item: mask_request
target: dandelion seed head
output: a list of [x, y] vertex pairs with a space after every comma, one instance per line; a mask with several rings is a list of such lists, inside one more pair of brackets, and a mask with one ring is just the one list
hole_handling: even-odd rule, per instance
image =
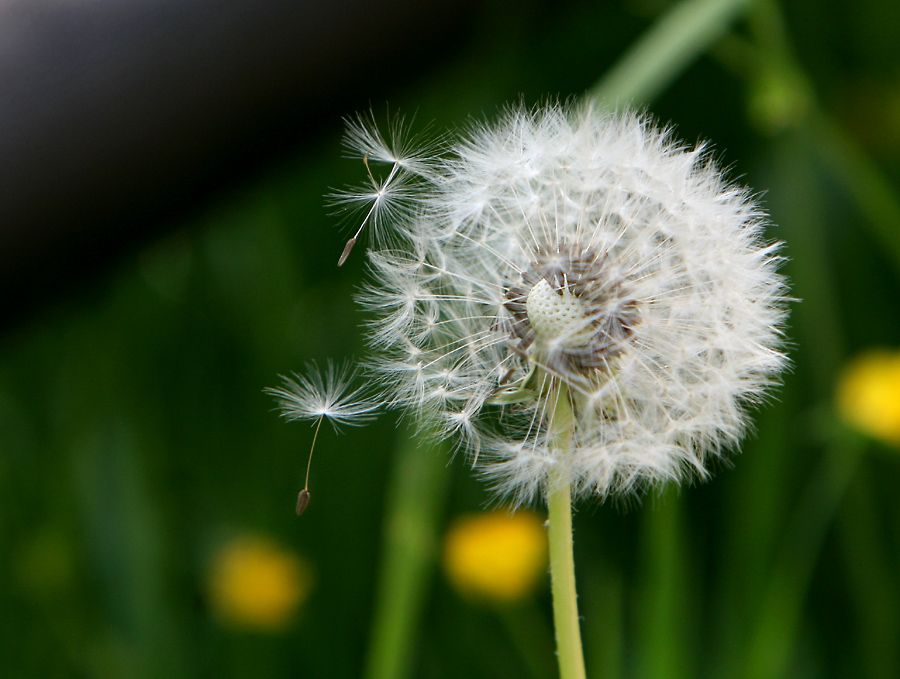
[[[786, 361], [781, 349], [786, 285], [777, 271], [779, 244], [764, 241], [765, 216], [745, 189], [726, 183], [702, 146], [690, 149], [640, 115], [604, 113], [590, 107], [546, 105], [533, 109], [511, 108], [495, 124], [478, 124], [439, 154], [410, 153], [418, 162], [396, 166], [398, 181], [415, 176], [416, 203], [390, 213], [391, 245], [369, 253], [371, 280], [360, 300], [373, 317], [369, 329], [378, 382], [388, 402], [411, 411], [449, 435], [457, 433], [498, 492], [523, 502], [545, 490], [551, 473], [566, 479], [584, 496], [629, 493], [650, 485], [706, 476], [708, 460], [734, 447], [746, 428], [748, 406], [761, 398]], [[554, 414], [547, 397], [561, 383], [571, 395], [575, 421], [571, 452], [558, 449], [548, 435]], [[359, 153], [375, 155], [378, 133], [360, 128], [350, 136]]]

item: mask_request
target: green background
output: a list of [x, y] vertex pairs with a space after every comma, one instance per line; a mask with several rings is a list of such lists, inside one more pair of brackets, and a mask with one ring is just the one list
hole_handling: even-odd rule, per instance
[[[354, 295], [365, 274], [361, 249], [341, 270], [334, 265], [351, 227], [330, 215], [322, 196], [362, 177], [360, 165], [341, 158], [342, 121], [337, 120], [317, 138], [245, 183], [194, 208], [85, 289], [41, 309], [0, 337], [0, 672], [8, 677], [361, 677], [372, 628], [386, 508], [394, 503], [393, 464], [409, 433], [390, 413], [368, 427], [320, 435], [311, 483], [314, 500], [301, 520], [293, 512], [312, 431], [302, 424], [283, 425], [263, 389], [310, 360], [365, 358]], [[639, 100], [686, 141], [710, 140], [731, 177], [757, 190], [773, 221], [769, 236], [785, 241], [794, 302], [788, 331], [792, 369], [755, 417], [755, 429], [732, 464], [720, 465], [710, 483], [624, 503], [581, 505], [575, 521], [575, 545], [588, 675], [594, 677], [900, 677], [900, 454], [841, 427], [831, 407], [840, 367], [855, 353], [872, 346], [900, 347], [900, 5], [892, 0], [816, 3], [793, 0], [780, 6], [760, 1], [657, 92], [645, 91]], [[671, 5], [665, 1], [518, 3], [488, 2], [461, 51], [424, 76], [371, 103], [379, 121], [398, 110], [442, 129], [493, 116], [505, 102], [583, 96]], [[436, 569], [428, 575], [411, 643], [409, 677], [553, 677], [548, 592], [516, 610], [501, 612], [460, 599]], [[277, 634], [223, 627], [211, 614], [205, 588], [210, 556], [223, 539], [248, 531], [268, 536], [307, 559], [315, 571], [314, 589], [291, 627]], [[453, 516], [489, 506], [488, 492], [458, 455], [446, 469], [446, 493], [432, 493], [437, 535]], [[550, 662], [529, 666], [520, 651], [522, 638], [526, 645]]]

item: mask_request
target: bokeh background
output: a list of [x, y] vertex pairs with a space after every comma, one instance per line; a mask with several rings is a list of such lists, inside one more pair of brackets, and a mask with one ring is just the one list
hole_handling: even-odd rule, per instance
[[[369, 109], [383, 123], [399, 110], [419, 129], [457, 127], [495, 114], [506, 101], [581, 97], [622, 61], [661, 20], [689, 35], [690, 24], [668, 0], [381, 2], [6, 0], [0, 3], [0, 539], [0, 672], [7, 677], [554, 677], [548, 582], [539, 562], [536, 580], [513, 596], [469, 592], [443, 569], [446, 535], [457, 535], [460, 519], [495, 507], [460, 455], [413, 446], [408, 428], [389, 414], [368, 427], [320, 434], [312, 475], [313, 503], [301, 519], [293, 513], [313, 430], [280, 421], [263, 389], [312, 360], [365, 358], [354, 293], [364, 276], [364, 252], [335, 267], [350, 226], [331, 215], [322, 196], [362, 177], [363, 168], [341, 157], [342, 118]], [[711, 482], [619, 504], [581, 506], [575, 520], [576, 560], [589, 677], [900, 677], [900, 381], [894, 352], [900, 351], [900, 6], [894, 0], [782, 1], [695, 0], [690, 6], [731, 8], [683, 63], [648, 85], [630, 77], [602, 81], [600, 90], [645, 107], [689, 142], [709, 139], [732, 178], [755, 188], [772, 217], [771, 237], [784, 240], [795, 297], [788, 331], [793, 368], [755, 417], [755, 429], [732, 464], [721, 464]], [[883, 361], [845, 387], [854, 359], [880, 346]]]

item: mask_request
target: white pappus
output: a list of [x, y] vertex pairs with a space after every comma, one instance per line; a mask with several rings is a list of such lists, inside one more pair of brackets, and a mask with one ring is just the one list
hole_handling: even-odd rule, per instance
[[[649, 484], [707, 475], [707, 459], [734, 447], [746, 429], [746, 406], [760, 399], [785, 365], [782, 328], [786, 313], [785, 281], [778, 273], [780, 244], [764, 240], [765, 216], [747, 190], [726, 181], [703, 146], [687, 148], [640, 114], [604, 112], [595, 107], [545, 104], [533, 109], [512, 106], [496, 123], [478, 125], [445, 145], [444, 152], [389, 151], [377, 131], [355, 122], [348, 140], [364, 159], [391, 164], [387, 180], [370, 179], [377, 195], [367, 219], [378, 222], [378, 248], [369, 253], [372, 278], [360, 298], [372, 317], [369, 332], [375, 362], [374, 379], [386, 402], [412, 412], [443, 435], [460, 434], [462, 445], [500, 493], [520, 503], [546, 490], [552, 479], [563, 479], [580, 495], [626, 494]], [[553, 397], [561, 392], [569, 399], [574, 421], [567, 446], [555, 443]]]
[[329, 361], [324, 373], [313, 363], [308, 363], [305, 374], [294, 374], [293, 378], [281, 377], [285, 386], [278, 388], [266, 388], [265, 392], [275, 397], [282, 415], [287, 421], [310, 420], [315, 422], [315, 429], [309, 453], [304, 486], [297, 497], [296, 514], [302, 515], [309, 503], [310, 495], [308, 486], [313, 453], [322, 421], [328, 419], [337, 432], [339, 425], [359, 425], [373, 419], [380, 405], [367, 398], [364, 388], [352, 386], [357, 372], [348, 365], [337, 367]]

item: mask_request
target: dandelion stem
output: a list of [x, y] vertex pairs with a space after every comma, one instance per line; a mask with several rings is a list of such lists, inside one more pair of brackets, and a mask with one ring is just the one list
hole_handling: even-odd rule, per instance
[[[548, 494], [549, 526], [549, 548], [555, 631], [561, 679], [586, 679], [577, 605], [573, 550], [571, 497], [569, 482], [559, 475], [551, 484]], [[572, 437], [575, 421], [567, 387], [562, 382], [550, 394], [553, 411], [549, 427], [555, 445], [570, 453], [572, 447]]]

